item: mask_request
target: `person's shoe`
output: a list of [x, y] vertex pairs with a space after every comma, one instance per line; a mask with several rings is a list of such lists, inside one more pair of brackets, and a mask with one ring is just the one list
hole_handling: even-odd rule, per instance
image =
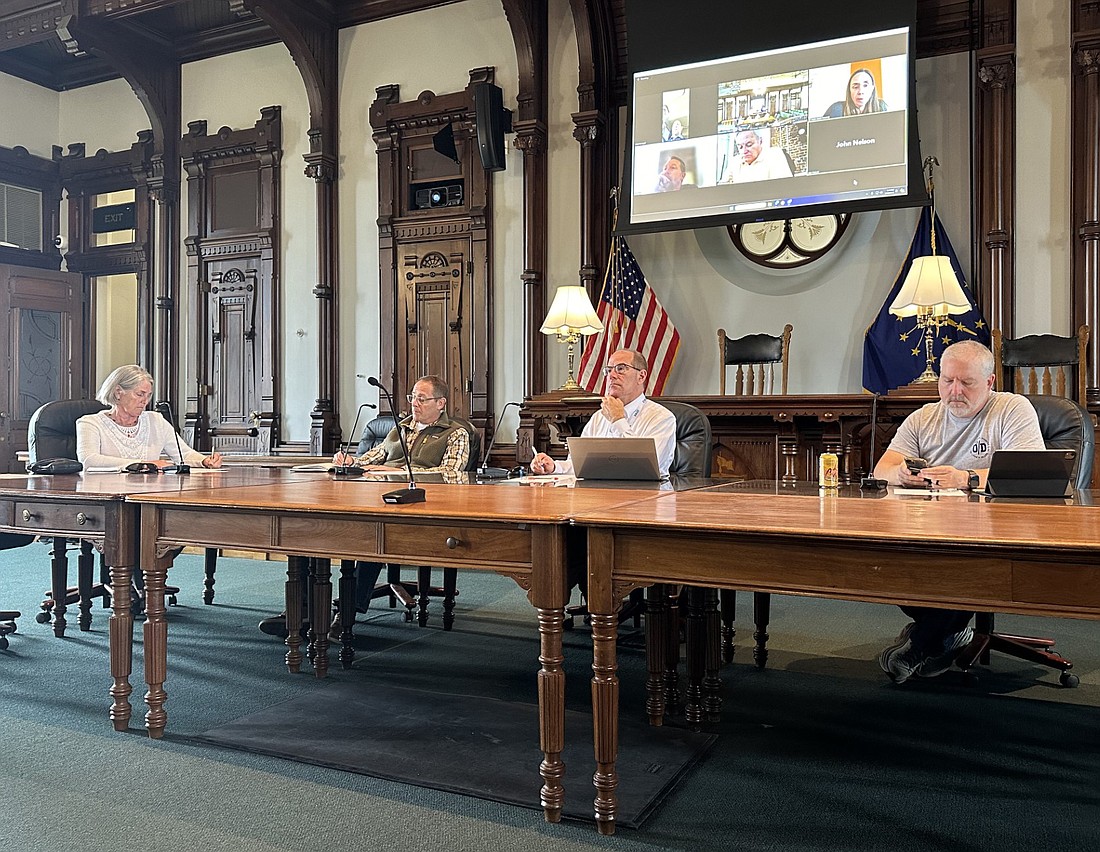
[[342, 635], [343, 631], [341, 618], [338, 612], [334, 615], [329, 632], [329, 641], [333, 644], [340, 644], [342, 641]]
[[918, 648], [913, 647], [907, 640], [905, 645], [891, 652], [884, 661], [883, 668], [894, 683], [900, 684], [920, 674], [922, 668], [932, 657]]
[[944, 648], [943, 652], [927, 659], [918, 672], [918, 676], [927, 678], [939, 676], [950, 669], [957, 658], [973, 639], [974, 631], [972, 627], [968, 626], [962, 630], [944, 639]]
[[911, 622], [904, 626], [895, 641], [881, 652], [879, 659], [879, 664], [884, 673], [890, 674], [890, 670], [888, 666], [888, 659], [892, 653], [909, 645], [909, 637], [916, 624]]
[[[277, 615], [271, 616], [260, 621], [258, 626], [261, 632], [282, 639], [286, 639], [288, 635], [286, 623], [286, 613], [283, 611]], [[304, 638], [309, 629], [309, 623], [308, 619], [303, 619], [301, 632]]]

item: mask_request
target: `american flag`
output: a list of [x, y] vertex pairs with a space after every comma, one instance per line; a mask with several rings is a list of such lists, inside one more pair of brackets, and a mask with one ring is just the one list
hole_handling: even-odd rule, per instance
[[604, 331], [588, 338], [579, 366], [578, 383], [586, 390], [595, 394], [603, 388], [602, 369], [611, 353], [619, 349], [635, 349], [645, 357], [650, 366], [647, 393], [657, 396], [662, 393], [680, 345], [679, 334], [648, 284], [624, 237], [615, 235], [597, 313], [604, 325]]

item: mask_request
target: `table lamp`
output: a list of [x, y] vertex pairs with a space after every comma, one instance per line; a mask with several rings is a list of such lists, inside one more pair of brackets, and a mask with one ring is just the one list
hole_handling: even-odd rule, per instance
[[935, 229], [936, 223], [933, 173], [933, 165], [939, 165], [935, 157], [928, 156], [923, 165], [928, 172], [928, 189], [931, 202], [931, 255], [914, 257], [900, 290], [888, 309], [891, 314], [900, 317], [916, 316], [916, 326], [923, 331], [927, 363], [924, 372], [914, 380], [914, 384], [939, 381], [934, 368], [933, 343], [941, 328], [948, 323], [949, 315], [967, 313], [972, 307], [957, 277], [948, 257], [937, 255]]
[[604, 326], [594, 309], [585, 287], [578, 285], [567, 285], [558, 287], [550, 309], [540, 329], [541, 334], [556, 335], [558, 342], [567, 344], [568, 366], [568, 377], [559, 390], [580, 390], [574, 376], [574, 363], [575, 345], [582, 335], [589, 335], [602, 331]]
[[947, 324], [949, 315], [967, 313], [971, 306], [951, 265], [949, 258], [935, 254], [934, 232], [931, 255], [914, 258], [899, 293], [888, 309], [891, 314], [901, 317], [915, 316], [917, 327], [923, 330], [926, 354], [926, 368], [915, 382], [937, 382], [938, 377], [933, 366], [933, 342], [942, 327]]

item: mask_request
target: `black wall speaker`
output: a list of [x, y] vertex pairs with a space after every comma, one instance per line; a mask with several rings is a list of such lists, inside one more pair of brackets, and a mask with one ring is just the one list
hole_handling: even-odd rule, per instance
[[440, 154], [452, 160], [457, 164], [460, 164], [455, 142], [453, 125], [450, 122], [444, 126], [433, 136], [432, 140], [434, 150]]
[[511, 131], [511, 112], [503, 108], [503, 91], [497, 86], [487, 83], [480, 83], [475, 86], [474, 93], [476, 124], [479, 150], [483, 168], [488, 171], [497, 171], [505, 169], [505, 134]]

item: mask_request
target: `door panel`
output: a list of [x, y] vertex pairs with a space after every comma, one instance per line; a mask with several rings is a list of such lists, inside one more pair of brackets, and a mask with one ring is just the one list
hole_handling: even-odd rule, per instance
[[27, 450], [27, 430], [31, 416], [42, 404], [59, 399], [89, 396], [84, 354], [89, 320], [88, 291], [82, 276], [78, 274], [0, 265], [0, 309], [5, 319], [0, 325], [0, 349], [3, 353], [5, 370], [0, 380], [0, 471], [11, 472], [23, 469], [15, 454]]

